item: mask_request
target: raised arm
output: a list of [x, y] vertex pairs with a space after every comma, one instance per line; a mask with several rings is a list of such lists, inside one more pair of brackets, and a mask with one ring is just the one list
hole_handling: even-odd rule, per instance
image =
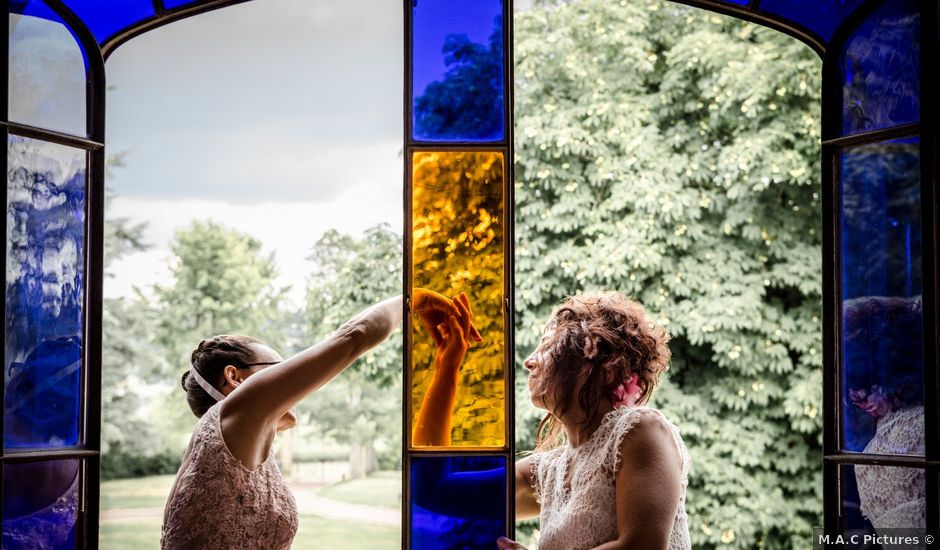
[[473, 328], [471, 306], [465, 294], [462, 293], [452, 301], [459, 313], [457, 316], [448, 316], [438, 324], [434, 315], [422, 315], [422, 321], [434, 340], [436, 346], [433, 375], [419, 411], [414, 431], [412, 435], [412, 443], [416, 446], [449, 446], [451, 442], [451, 422], [458, 384], [458, 374], [470, 344], [469, 340], [476, 335], [476, 340], [482, 340]]
[[[234, 413], [240, 418], [239, 424], [248, 423], [259, 426], [270, 425], [307, 396], [328, 382], [362, 354], [385, 340], [401, 322], [403, 306], [401, 296], [385, 300], [365, 310], [345, 323], [334, 333], [323, 341], [274, 366], [264, 369], [249, 377], [228, 395], [223, 404], [223, 414], [228, 415]], [[415, 295], [415, 307], [438, 310], [451, 314], [457, 314], [455, 306], [448, 299], [416, 288]]]

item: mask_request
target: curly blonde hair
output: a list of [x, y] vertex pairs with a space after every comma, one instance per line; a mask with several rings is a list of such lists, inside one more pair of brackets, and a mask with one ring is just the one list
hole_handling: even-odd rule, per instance
[[[664, 328], [649, 319], [643, 306], [638, 302], [618, 292], [609, 291], [593, 294], [571, 296], [553, 310], [547, 329], [552, 332], [545, 344], [552, 367], [546, 373], [547, 382], [553, 393], [555, 410], [549, 412], [539, 424], [537, 449], [541, 450], [562, 444], [564, 432], [558, 418], [571, 408], [575, 401], [586, 414], [585, 424], [590, 425], [601, 414], [598, 404], [605, 400], [612, 404], [614, 391], [635, 373], [641, 390], [636, 402], [647, 403], [659, 382], [661, 374], [668, 370], [671, 354], [668, 346], [669, 336]], [[587, 379], [576, 396], [575, 391], [579, 379], [587, 370]]]

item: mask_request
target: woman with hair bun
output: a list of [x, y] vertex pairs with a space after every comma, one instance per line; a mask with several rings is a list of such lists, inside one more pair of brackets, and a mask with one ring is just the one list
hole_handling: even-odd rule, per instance
[[[203, 340], [192, 352], [191, 364], [181, 381], [193, 413], [199, 418], [166, 505], [160, 548], [167, 550], [226, 549], [288, 550], [296, 533], [298, 521], [296, 503], [274, 461], [272, 448], [275, 432], [292, 428], [297, 421], [292, 412], [294, 406], [341, 372], [360, 355], [385, 340], [401, 321], [403, 306], [401, 296], [378, 303], [347, 322], [324, 341], [286, 360], [266, 344], [250, 336], [222, 335]], [[436, 319], [455, 320], [463, 315], [456, 301], [423, 289], [415, 289], [411, 309], [420, 315]]]
[[[537, 349], [523, 363], [529, 372], [528, 387], [533, 405], [547, 411], [539, 426], [536, 452], [515, 463], [516, 519], [540, 517], [539, 550], [622, 549], [688, 550], [691, 546], [685, 508], [685, 495], [691, 459], [677, 429], [659, 410], [646, 406], [671, 358], [666, 331], [648, 318], [642, 305], [616, 292], [571, 296], [553, 311]], [[488, 476], [486, 472], [464, 472], [459, 476], [446, 476], [433, 492], [425, 491], [413, 495], [424, 508], [436, 509], [448, 495], [459, 494], [467, 500], [489, 483], [501, 484], [500, 476]], [[435, 369], [458, 369], [469, 343], [460, 324], [454, 324], [434, 337], [440, 352], [435, 356]], [[449, 444], [450, 424], [423, 417], [426, 406], [422, 408], [414, 443]], [[435, 376], [424, 403], [452, 402], [457, 377]], [[501, 537], [497, 544], [502, 550], [524, 548], [516, 542]]]

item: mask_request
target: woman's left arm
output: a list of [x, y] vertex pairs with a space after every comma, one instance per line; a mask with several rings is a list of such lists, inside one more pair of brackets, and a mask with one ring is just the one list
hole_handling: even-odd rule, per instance
[[[598, 546], [592, 550], [666, 550], [678, 507], [682, 486], [682, 460], [670, 429], [658, 415], [642, 414], [640, 419], [623, 438], [620, 447], [621, 458], [615, 481], [617, 526], [618, 538]], [[497, 543], [501, 550], [524, 550], [523, 545], [502, 537]]]
[[620, 447], [621, 459], [615, 482], [618, 539], [599, 546], [594, 550], [664, 550], [668, 548], [669, 538], [675, 520], [682, 488], [682, 459], [670, 428], [658, 415], [642, 414], [640, 420], [624, 437]]

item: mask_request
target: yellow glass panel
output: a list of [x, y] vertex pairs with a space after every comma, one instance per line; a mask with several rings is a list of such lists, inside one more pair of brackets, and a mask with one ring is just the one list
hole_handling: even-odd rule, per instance
[[[433, 443], [414, 437], [420, 412], [434, 375], [435, 342], [417, 317], [412, 319], [412, 425], [414, 446], [501, 447], [505, 446], [504, 289], [504, 159], [501, 152], [416, 152], [413, 157], [412, 202], [412, 286], [426, 288], [451, 297], [465, 291], [472, 306], [475, 325], [483, 339], [483, 343], [472, 343], [457, 377], [455, 404], [450, 410], [450, 441]], [[432, 419], [446, 422], [447, 418]]]

